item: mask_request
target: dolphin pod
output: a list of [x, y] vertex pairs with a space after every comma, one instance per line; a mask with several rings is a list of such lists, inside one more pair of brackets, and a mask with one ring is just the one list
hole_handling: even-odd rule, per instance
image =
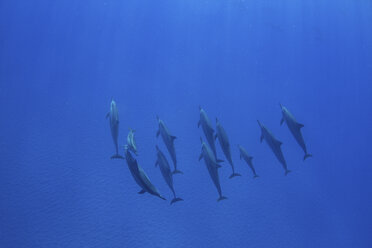
[[[216, 117], [216, 132], [214, 129], [204, 109], [199, 106], [200, 119], [197, 127], [201, 126], [206, 139], [205, 143], [200, 136], [201, 146], [201, 153], [199, 157], [199, 161], [203, 159], [211, 179], [217, 190], [219, 196], [217, 201], [228, 199], [222, 193], [221, 185], [219, 175], [220, 164], [223, 160], [218, 159], [214, 140], [218, 139], [221, 149], [232, 168], [232, 173], [229, 178], [241, 175], [235, 171], [235, 166], [233, 162], [230, 143], [228, 136], [220, 122]], [[138, 164], [137, 160], [132, 154], [138, 155], [135, 137], [135, 130], [129, 129], [124, 150], [124, 157], [119, 154], [118, 146], [119, 126], [119, 120], [118, 109], [115, 101], [111, 98], [110, 107], [110, 111], [106, 116], [109, 120], [112, 138], [115, 146], [116, 152], [111, 158], [116, 158], [125, 159], [131, 174], [137, 184], [140, 188], [139, 194], [149, 193], [162, 199], [166, 200], [160, 193], [158, 189], [154, 186], [145, 172]], [[174, 170], [172, 171], [165, 155], [156, 144], [156, 161], [155, 166], [159, 166], [163, 178], [173, 194], [173, 198], [170, 203], [171, 205], [176, 202], [184, 200], [181, 198], [177, 197], [174, 187], [173, 175], [178, 173], [183, 174], [177, 167], [177, 161], [174, 143], [176, 136], [172, 135], [163, 121], [157, 115], [158, 127], [156, 137], [161, 136], [166, 147], [173, 162]], [[290, 171], [288, 167], [281, 148], [282, 142], [277, 139], [267, 127], [257, 120], [261, 133], [260, 141], [265, 140], [269, 147], [283, 167], [286, 176]], [[301, 131], [303, 125], [297, 122], [293, 115], [289, 112], [287, 108], [280, 104], [282, 115], [280, 126], [285, 122], [297, 142], [303, 150], [305, 154], [303, 160], [313, 156], [308, 153]], [[252, 162], [253, 157], [240, 145], [237, 145], [240, 156], [249, 166], [253, 174], [253, 178], [259, 177]]]
[[312, 157], [312, 155], [307, 152], [307, 149], [301, 132], [301, 128], [305, 126], [304, 125], [297, 122], [293, 115], [289, 112], [287, 108], [280, 104], [283, 116], [280, 123], [281, 126], [285, 121], [290, 131], [298, 143], [305, 153], [303, 160], [305, 160], [310, 157]]
[[176, 174], [183, 174], [183, 172], [177, 169], [177, 162], [175, 149], [174, 145], [174, 141], [176, 138], [176, 136], [171, 135], [170, 132], [163, 121], [157, 116], [157, 117], [159, 128], [156, 135], [157, 138], [160, 134], [169, 152], [173, 162], [175, 170], [171, 173]]
[[217, 132], [215, 136], [215, 140], [216, 139], [218, 138], [221, 148], [226, 158], [230, 164], [232, 168], [232, 173], [229, 178], [231, 179], [232, 178], [236, 176], [241, 176], [240, 174], [235, 172], [234, 164], [233, 164], [231, 156], [231, 153], [229, 140], [225, 130], [220, 123], [216, 117], [216, 128]]
[[173, 173], [172, 173], [168, 162], [165, 156], [158, 146], [156, 146], [157, 154], [157, 159], [155, 165], [155, 166], [159, 165], [161, 173], [164, 179], [171, 190], [174, 196], [170, 204], [172, 204], [178, 201], [183, 201], [183, 199], [182, 198], [178, 198], [176, 195], [173, 184]]

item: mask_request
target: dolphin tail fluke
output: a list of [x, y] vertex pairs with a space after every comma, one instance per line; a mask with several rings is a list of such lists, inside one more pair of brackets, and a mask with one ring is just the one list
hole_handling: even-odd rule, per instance
[[241, 176], [241, 174], [237, 173], [235, 173], [235, 172], [231, 174], [229, 178], [231, 179], [237, 176]]
[[184, 201], [182, 200], [184, 199], [175, 197], [171, 202], [170, 205], [171, 205], [176, 202], [180, 201]]
[[111, 156], [111, 159], [126, 159], [124, 157], [118, 154], [114, 154], [116, 155]]
[[185, 174], [183, 172], [177, 169], [176, 169], [171, 173], [174, 174]]
[[221, 195], [217, 200], [217, 202], [221, 202], [219, 201], [224, 200], [229, 199], [226, 197]]
[[305, 154], [305, 156], [304, 156], [303, 160], [304, 162], [307, 158], [312, 157], [312, 154]]
[[258, 178], [260, 176], [256, 174], [252, 177], [254, 178]]
[[288, 176], [286, 175], [292, 171], [287, 169], [285, 172], [285, 176]]

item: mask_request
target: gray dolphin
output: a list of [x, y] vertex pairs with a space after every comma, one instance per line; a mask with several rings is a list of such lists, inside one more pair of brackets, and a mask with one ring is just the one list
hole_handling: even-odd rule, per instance
[[247, 152], [242, 146], [238, 145], [240, 153], [240, 159], [244, 159], [251, 169], [254, 175], [253, 177], [255, 178], [259, 177], [256, 173], [255, 169], [252, 162], [253, 157], [248, 154]]
[[137, 153], [136, 141], [135, 140], [134, 134], [135, 136], [135, 130], [134, 130], [130, 128], [129, 127], [129, 132], [127, 136], [127, 143], [129, 150], [131, 150], [135, 155], [139, 155]]
[[279, 161], [282, 165], [285, 170], [285, 175], [287, 175], [291, 171], [287, 169], [287, 165], [282, 152], [281, 148], [282, 142], [278, 141], [270, 131], [263, 125], [257, 120], [262, 132], [260, 140], [262, 142], [263, 138], [269, 146]]
[[217, 134], [216, 132], [215, 139], [217, 139], [218, 138], [221, 148], [226, 158], [230, 164], [232, 168], [232, 173], [229, 178], [231, 179], [232, 178], [236, 176], [242, 176], [238, 173], [235, 173], [235, 170], [233, 162], [232, 163], [231, 153], [229, 140], [225, 130], [216, 117], [216, 128]]
[[159, 124], [159, 128], [156, 135], [157, 138], [160, 134], [169, 152], [173, 162], [175, 168], [173, 172], [171, 173], [175, 174], [180, 173], [178, 174], [183, 174], [183, 172], [177, 169], [177, 163], [176, 154], [175, 150], [174, 141], [176, 138], [176, 136], [171, 135], [170, 132], [163, 121], [157, 116], [158, 124]]
[[116, 151], [116, 154], [110, 157], [113, 159], [116, 158], [124, 159], [118, 152], [118, 146], [119, 124], [119, 120], [118, 111], [116, 103], [113, 99], [111, 99], [110, 110], [108, 114], [107, 112], [106, 119], [109, 118], [110, 127], [112, 136], [114, 143]]
[[283, 116], [281, 120], [280, 125], [282, 125], [284, 121], [285, 121], [290, 131], [298, 143], [305, 153], [303, 160], [305, 160], [309, 157], [313, 156], [307, 152], [307, 149], [301, 132], [301, 128], [305, 126], [304, 125], [297, 122], [293, 115], [289, 112], [287, 108], [280, 104]]
[[[199, 106], [200, 114], [200, 119], [198, 123], [198, 128], [201, 125], [206, 138], [208, 143], [210, 146], [214, 154], [215, 158], [217, 158], [216, 151], [214, 134], [214, 130], [210, 121], [204, 109]], [[224, 161], [220, 160], [218, 161], [222, 162]]]
[[141, 166], [138, 165], [137, 161], [132, 155], [129, 150], [129, 149], [126, 145], [125, 148], [125, 158], [126, 160], [130, 171], [137, 184], [141, 187], [141, 191], [137, 192], [140, 194], [147, 192], [160, 198], [164, 200], [166, 200], [159, 192], [155, 186], [153, 185], [148, 177], [141, 167]]
[[227, 197], [223, 196], [222, 195], [221, 187], [218, 174], [218, 168], [221, 167], [217, 162], [213, 153], [213, 152], [209, 146], [200, 138], [202, 145], [202, 150], [199, 158], [199, 162], [203, 157], [205, 162], [205, 163], [211, 178], [213, 182], [216, 187], [219, 194], [219, 198], [217, 199], [218, 203], [219, 201], [227, 199]]
[[176, 197], [176, 194], [174, 189], [173, 180], [173, 175], [171, 172], [171, 170], [168, 162], [165, 156], [158, 146], [156, 146], [157, 154], [157, 159], [155, 165], [155, 166], [159, 165], [161, 173], [164, 179], [171, 190], [174, 196], [174, 197], [170, 204], [172, 204], [178, 201], [183, 201], [183, 199], [181, 198]]

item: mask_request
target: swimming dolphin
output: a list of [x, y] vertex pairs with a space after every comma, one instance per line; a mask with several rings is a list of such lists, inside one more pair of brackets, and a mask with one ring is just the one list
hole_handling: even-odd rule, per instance
[[285, 171], [285, 175], [287, 175], [291, 171], [287, 169], [287, 165], [282, 152], [281, 148], [282, 142], [278, 141], [270, 131], [263, 125], [257, 120], [262, 132], [260, 140], [262, 142], [263, 138], [269, 146], [279, 161], [282, 165]]
[[288, 109], [281, 104], [280, 105], [283, 116], [281, 120], [280, 125], [282, 125], [284, 121], [285, 121], [290, 131], [298, 143], [304, 151], [305, 153], [303, 160], [305, 160], [309, 157], [312, 157], [312, 155], [307, 152], [307, 149], [301, 132], [301, 128], [305, 126], [304, 125], [297, 122], [294, 117], [288, 110]]
[[127, 141], [128, 149], [132, 151], [135, 155], [139, 155], [137, 153], [137, 151], [136, 143], [134, 135], [135, 130], [134, 130], [130, 128], [129, 127], [129, 132], [127, 137]]
[[116, 103], [113, 99], [111, 99], [110, 110], [108, 114], [107, 112], [106, 119], [109, 118], [111, 132], [114, 143], [116, 150], [116, 154], [110, 157], [113, 159], [116, 158], [124, 159], [118, 152], [118, 147], [119, 121], [118, 111]]
[[157, 154], [157, 159], [155, 165], [155, 166], [159, 165], [161, 173], [164, 179], [171, 190], [174, 196], [174, 197], [170, 204], [172, 204], [178, 201], [183, 201], [183, 199], [181, 198], [177, 198], [176, 195], [173, 184], [173, 175], [171, 172], [169, 164], [165, 156], [158, 146], [156, 146]]
[[253, 178], [255, 178], [259, 177], [256, 173], [255, 169], [252, 162], [253, 157], [248, 154], [247, 152], [242, 146], [238, 145], [240, 153], [240, 159], [244, 159], [251, 169], [254, 175]]
[[221, 167], [217, 162], [213, 153], [213, 152], [209, 146], [200, 138], [202, 145], [202, 150], [199, 158], [199, 162], [203, 157], [205, 162], [205, 163], [211, 178], [213, 182], [216, 187], [219, 194], [219, 198], [217, 199], [218, 203], [219, 201], [227, 199], [227, 197], [223, 196], [222, 195], [221, 187], [218, 174], [218, 168]]
[[183, 172], [177, 169], [177, 162], [175, 149], [174, 145], [174, 141], [176, 138], [176, 136], [171, 135], [170, 132], [163, 121], [157, 116], [158, 124], [159, 124], [159, 128], [156, 135], [157, 138], [160, 134], [169, 152], [173, 162], [175, 168], [173, 172], [171, 173], [175, 174], [180, 173], [178, 174], [183, 174]]
[[[201, 125], [206, 138], [208, 143], [210, 146], [214, 154], [215, 158], [217, 158], [216, 151], [214, 135], [214, 130], [210, 121], [206, 113], [203, 108], [202, 109], [200, 105], [199, 107], [200, 113], [200, 119], [198, 123], [198, 128]], [[221, 161], [222, 163], [222, 160]]]
[[147, 192], [160, 198], [164, 200], [166, 200], [159, 192], [155, 186], [153, 185], [148, 177], [141, 167], [138, 165], [137, 161], [132, 155], [129, 150], [129, 149], [126, 145], [125, 148], [125, 158], [127, 162], [128, 167], [132, 175], [136, 182], [141, 188], [141, 189], [138, 193], [138, 194], [142, 194], [146, 192]]
[[230, 145], [228, 137], [225, 130], [216, 117], [216, 128], [217, 132], [215, 136], [215, 139], [219, 138], [218, 139], [222, 150], [225, 155], [225, 156], [229, 162], [232, 168], [232, 173], [229, 178], [231, 179], [232, 178], [236, 176], [242, 176], [238, 173], [235, 173], [234, 165], [232, 161], [231, 154]]

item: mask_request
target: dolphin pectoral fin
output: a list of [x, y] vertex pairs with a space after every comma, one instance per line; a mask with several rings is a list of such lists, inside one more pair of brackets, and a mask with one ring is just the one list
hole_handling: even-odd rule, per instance
[[215, 164], [216, 168], [221, 168], [222, 166], [217, 163]]
[[172, 172], [173, 176], [175, 174], [185, 174], [183, 172], [177, 169], [176, 169]]
[[284, 121], [284, 118], [282, 118], [280, 122], [280, 125], [282, 125]]
[[221, 163], [225, 161], [221, 159], [216, 159], [217, 163]]
[[224, 200], [229, 199], [226, 197], [221, 195], [217, 200], [217, 202], [221, 202], [219, 201]]
[[173, 199], [170, 204], [171, 205], [176, 202], [180, 201], [184, 201], [183, 200], [182, 198], [177, 198], [177, 197]]
[[312, 157], [312, 154], [305, 154], [305, 156], [304, 156], [303, 160], [304, 162], [307, 158]]
[[110, 112], [108, 112], [105, 117], [107, 120], [109, 118], [110, 114]]
[[172, 140], [173, 142], [177, 137], [172, 135], [170, 136]]
[[260, 139], [261, 144], [264, 138], [263, 133], [260, 138]]
[[203, 157], [203, 153], [201, 153], [198, 159], [200, 161]]
[[156, 134], [156, 136], [157, 138], [160, 134], [160, 130], [158, 130]]
[[304, 127], [304, 125], [299, 123], [297, 123], [298, 128], [300, 129]]
[[111, 156], [111, 159], [126, 159], [124, 157], [118, 154], [114, 154], [116, 155]]
[[139, 194], [144, 194], [146, 192], [143, 188], [142, 190], [137, 193]]
[[241, 176], [241, 174], [237, 173], [233, 172], [235, 173], [232, 173], [229, 177], [229, 179], [231, 179], [237, 176]]
[[161, 200], [166, 200], [166, 198], [160, 195], [159, 194], [159, 198], [163, 199]]
[[159, 163], [158, 162], [158, 161], [159, 160], [156, 160], [155, 165], [156, 168]]

